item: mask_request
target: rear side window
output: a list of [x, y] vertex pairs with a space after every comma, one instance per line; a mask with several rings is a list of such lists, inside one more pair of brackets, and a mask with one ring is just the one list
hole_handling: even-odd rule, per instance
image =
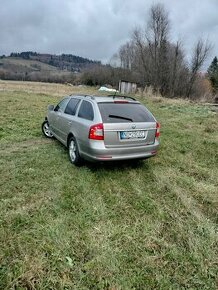
[[152, 115], [144, 106], [140, 104], [130, 103], [112, 103], [106, 102], [108, 103], [98, 103], [99, 109], [104, 123], [111, 123], [132, 122], [155, 122], [155, 121]]
[[77, 108], [80, 101], [79, 99], [71, 98], [68, 104], [67, 105], [66, 110], [65, 108], [65, 113], [71, 115], [75, 115], [76, 111]]
[[81, 105], [79, 110], [78, 117], [79, 117], [89, 120], [93, 120], [94, 118], [94, 113], [93, 108], [91, 103], [87, 101], [83, 101]]

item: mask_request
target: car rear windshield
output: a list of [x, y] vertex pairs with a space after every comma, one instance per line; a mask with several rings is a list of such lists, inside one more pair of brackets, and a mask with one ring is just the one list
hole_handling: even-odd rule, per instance
[[111, 123], [130, 122], [155, 122], [154, 118], [150, 112], [142, 105], [137, 103], [114, 103], [107, 102], [103, 103], [98, 103], [99, 109], [104, 123]]

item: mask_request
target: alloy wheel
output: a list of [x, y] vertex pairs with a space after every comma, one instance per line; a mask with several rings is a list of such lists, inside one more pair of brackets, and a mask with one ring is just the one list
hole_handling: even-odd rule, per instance
[[43, 126], [43, 130], [44, 132], [47, 137], [52, 138], [53, 136], [53, 135], [50, 130], [49, 127], [49, 126], [48, 122], [45, 122]]

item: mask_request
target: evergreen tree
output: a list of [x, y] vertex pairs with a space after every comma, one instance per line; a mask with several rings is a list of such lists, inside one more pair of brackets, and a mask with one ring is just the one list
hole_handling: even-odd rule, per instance
[[218, 60], [216, 56], [215, 56], [210, 66], [209, 67], [207, 73], [208, 71], [208, 76], [214, 91], [217, 92], [218, 90]]

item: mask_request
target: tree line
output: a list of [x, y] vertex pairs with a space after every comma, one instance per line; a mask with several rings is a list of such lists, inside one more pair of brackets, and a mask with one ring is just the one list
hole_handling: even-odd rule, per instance
[[121, 67], [137, 73], [140, 77], [139, 81], [142, 86], [152, 86], [153, 90], [165, 96], [172, 97], [179, 96], [189, 98], [196, 98], [196, 84], [199, 85], [199, 81], [203, 78], [201, 72], [202, 67], [211, 49], [211, 45], [208, 41], [201, 38], [194, 45], [190, 61], [187, 61], [186, 54], [181, 41], [179, 40], [174, 44], [170, 39], [170, 29], [171, 29], [168, 12], [162, 4], [155, 4], [150, 8], [148, 20], [144, 28], [140, 27], [135, 29], [130, 40], [120, 47], [117, 57], [119, 59]]
[[194, 45], [189, 60], [187, 58], [187, 54], [181, 40], [174, 42], [171, 41], [170, 32], [172, 28], [169, 19], [169, 14], [163, 4], [154, 4], [149, 11], [149, 15], [144, 27], [139, 27], [135, 28], [129, 40], [119, 48], [118, 52], [112, 57], [110, 66], [96, 66], [91, 69], [84, 72], [82, 76], [82, 81], [87, 84], [92, 85], [101, 85], [107, 83], [117, 87], [119, 79], [136, 82], [142, 89], [148, 87], [152, 88], [153, 92], [157, 92], [164, 96], [172, 98], [181, 97], [192, 99], [203, 98], [211, 98], [212, 94], [217, 92], [218, 88], [218, 63], [216, 57], [205, 75], [202, 71], [203, 66], [211, 50], [211, 45], [207, 39], [199, 38]]

